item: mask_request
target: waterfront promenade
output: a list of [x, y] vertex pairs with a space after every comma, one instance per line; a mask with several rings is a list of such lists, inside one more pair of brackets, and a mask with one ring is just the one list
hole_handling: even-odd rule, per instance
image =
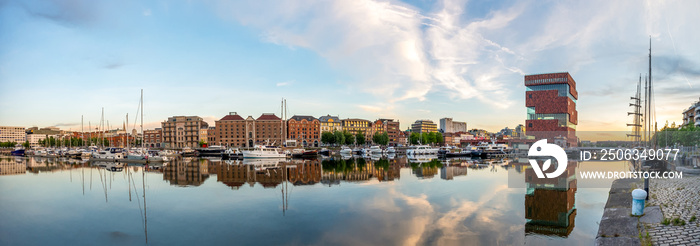
[[[650, 194], [649, 204], [653, 206], [659, 206], [663, 214], [663, 217], [668, 219], [668, 226], [663, 223], [656, 223], [644, 224], [653, 245], [665, 245], [669, 246], [680, 245], [700, 245], [700, 223], [697, 218], [700, 216], [700, 176], [694, 175], [685, 175], [685, 172], [682, 179], [658, 179], [650, 180]], [[679, 219], [674, 222], [675, 217]]]

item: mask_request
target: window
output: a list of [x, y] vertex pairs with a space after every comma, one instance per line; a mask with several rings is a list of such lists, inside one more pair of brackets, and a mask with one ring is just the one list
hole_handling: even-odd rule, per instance
[[532, 98], [532, 94], [528, 94], [528, 97], [531, 98]]
[[530, 123], [529, 122], [528, 127], [533, 127], [533, 125], [534, 124]]

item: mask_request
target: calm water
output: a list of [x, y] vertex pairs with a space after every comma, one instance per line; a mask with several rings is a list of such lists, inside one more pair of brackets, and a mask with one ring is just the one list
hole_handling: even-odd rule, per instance
[[[269, 161], [220, 161], [201, 159], [180, 159], [163, 166], [127, 166], [121, 169], [111, 164], [37, 158], [26, 159], [5, 157], [0, 164], [0, 235], [1, 245], [124, 245], [128, 244], [173, 245], [231, 244], [240, 245], [416, 245], [527, 245], [593, 244], [609, 189], [575, 188], [576, 177], [569, 177], [570, 189], [524, 188], [508, 188], [508, 175], [520, 175], [525, 184], [527, 162], [454, 160], [447, 162], [420, 160], [410, 161], [403, 157], [388, 160], [354, 159], [332, 159], [283, 162]], [[626, 170], [626, 163], [603, 163], [587, 162], [578, 164], [578, 169]]]

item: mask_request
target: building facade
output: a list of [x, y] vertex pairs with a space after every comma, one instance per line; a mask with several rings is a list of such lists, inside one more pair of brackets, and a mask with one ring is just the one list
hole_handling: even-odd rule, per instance
[[577, 95], [576, 84], [574, 80], [568, 72], [562, 73], [557, 73], [530, 75], [524, 76], [524, 83], [526, 87], [526, 98], [527, 116], [525, 128], [528, 135], [533, 136], [539, 139], [543, 138], [552, 139], [559, 136], [567, 138], [567, 147], [575, 147], [577, 143], [577, 139], [575, 133], [578, 117], [576, 108], [578, 93]]
[[157, 148], [161, 147], [163, 141], [162, 134], [162, 130], [161, 128], [157, 128], [153, 130], [145, 130], [143, 136], [144, 134], [143, 142], [144, 140], [144, 146], [147, 146], [153, 148]]
[[[347, 131], [354, 135], [358, 134], [358, 133], [362, 132], [367, 140], [371, 140], [371, 136], [369, 135], [372, 130], [372, 122], [368, 120], [360, 119], [345, 119], [343, 120], [342, 121], [342, 126], [344, 131]], [[366, 137], [370, 136], [370, 138], [369, 139]]]
[[412, 133], [413, 132], [420, 133], [424, 133], [437, 132], [437, 124], [430, 120], [418, 120], [416, 121], [411, 126]]
[[205, 140], [207, 136], [202, 136], [201, 129], [208, 129], [208, 125], [200, 116], [172, 116], [174, 117], [169, 117], [167, 121], [161, 122], [162, 129], [163, 147], [166, 148], [179, 148], [178, 149], [186, 147], [193, 148], [198, 148], [200, 140]]
[[461, 122], [455, 121], [454, 122], [452, 118], [441, 118], [439, 122], [440, 126], [440, 130], [444, 133], [467, 132], [467, 126], [466, 122]]
[[328, 116], [322, 116], [318, 118], [318, 119], [320, 123], [320, 133], [327, 132], [342, 131], [343, 129], [341, 120], [336, 116], [326, 115]]
[[303, 116], [295, 115], [288, 120], [287, 121], [287, 140], [296, 140], [297, 145], [300, 145], [305, 147], [309, 146], [318, 147], [320, 144], [320, 137], [321, 129], [320, 131], [321, 124], [319, 120], [312, 116]]
[[692, 123], [696, 126], [700, 126], [700, 98], [699, 101], [697, 101], [691, 104], [691, 106], [683, 111], [683, 122], [682, 126], [686, 126]]
[[23, 127], [1, 126], [0, 127], [0, 142], [14, 142], [20, 144], [24, 143], [26, 140], [26, 135], [25, 128]]
[[272, 114], [263, 114], [256, 119], [251, 116], [244, 118], [235, 112], [232, 112], [215, 122], [215, 127], [209, 130], [208, 134], [209, 144], [214, 145], [219, 145], [233, 147], [253, 147], [258, 144], [268, 144], [268, 140], [270, 145], [282, 145], [286, 135], [284, 132], [286, 128], [282, 119]]
[[386, 126], [386, 130], [388, 134], [389, 140], [388, 144], [391, 146], [396, 146], [399, 142], [400, 127], [400, 123], [398, 120], [388, 119], [381, 119], [379, 120], [383, 121]]

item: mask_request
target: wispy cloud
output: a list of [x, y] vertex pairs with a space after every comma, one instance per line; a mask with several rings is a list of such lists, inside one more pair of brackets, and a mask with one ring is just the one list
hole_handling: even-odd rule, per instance
[[93, 23], [99, 19], [100, 13], [99, 3], [94, 1], [86, 0], [50, 0], [48, 1], [23, 1], [18, 4], [29, 14], [35, 17], [50, 20], [62, 25], [67, 25], [71, 26], [76, 25], [88, 25]]
[[276, 83], [276, 86], [279, 87], [289, 86], [296, 82], [295, 80], [291, 80], [287, 81], [281, 82]]
[[142, 13], [142, 15], [148, 17], [149, 15], [150, 17], [152, 13], [151, 9], [145, 9]]

